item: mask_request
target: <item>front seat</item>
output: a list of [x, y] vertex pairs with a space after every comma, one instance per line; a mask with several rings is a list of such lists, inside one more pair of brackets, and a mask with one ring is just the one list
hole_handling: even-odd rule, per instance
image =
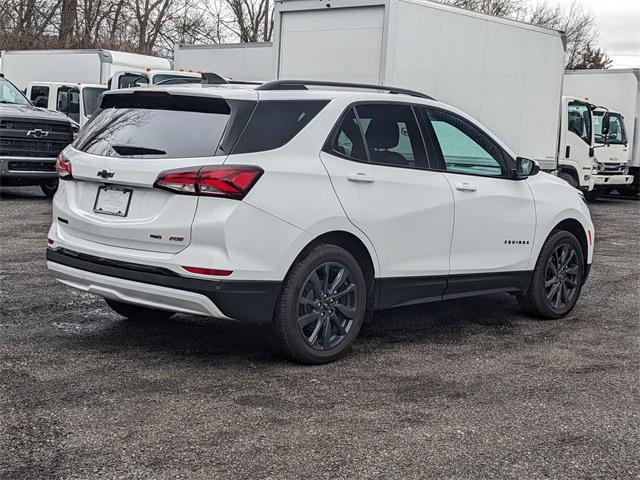
[[372, 118], [369, 124], [365, 136], [370, 152], [372, 162], [377, 163], [407, 166], [410, 164], [402, 154], [388, 150], [397, 146], [399, 142], [399, 130], [398, 125], [393, 119], [387, 118]]

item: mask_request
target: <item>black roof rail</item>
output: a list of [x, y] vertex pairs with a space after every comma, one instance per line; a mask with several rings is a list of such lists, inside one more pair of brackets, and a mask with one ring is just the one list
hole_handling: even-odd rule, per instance
[[384, 85], [329, 81], [307, 80], [274, 80], [263, 84], [255, 89], [258, 90], [297, 90], [306, 89], [307, 86], [319, 86], [374, 90], [387, 91], [393, 94], [403, 94], [430, 100], [434, 100], [434, 98], [423, 93], [413, 90], [403, 88]]

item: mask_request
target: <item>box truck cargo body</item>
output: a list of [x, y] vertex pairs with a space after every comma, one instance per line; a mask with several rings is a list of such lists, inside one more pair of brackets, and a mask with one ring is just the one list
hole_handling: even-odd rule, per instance
[[175, 68], [188, 69], [213, 72], [223, 77], [243, 81], [262, 81], [273, 80], [275, 76], [273, 65], [273, 46], [271, 42], [254, 42], [252, 43], [220, 44], [214, 45], [176, 45], [174, 52], [174, 62]]
[[99, 49], [89, 49], [85, 50], [15, 50], [2, 52], [2, 73], [21, 89], [26, 88], [28, 83], [32, 81], [65, 82], [75, 83], [106, 84], [114, 73], [121, 70], [136, 71], [143, 71], [147, 68], [164, 69], [170, 69], [170, 63], [168, 59], [153, 56]]
[[274, 68], [279, 79], [316, 79], [394, 85], [421, 91], [470, 114], [499, 136], [508, 146], [520, 155], [537, 160], [544, 169], [555, 169], [557, 165], [565, 42], [563, 33], [518, 22], [476, 13], [427, 1], [411, 0], [337, 0], [329, 3], [312, 0], [282, 0], [276, 3], [274, 34]]
[[[609, 146], [595, 149], [596, 159], [605, 162], [611, 160], [619, 163], [628, 162], [630, 174], [634, 175], [633, 192], [637, 193], [640, 186], [640, 68], [632, 69], [586, 70], [565, 71], [564, 86], [565, 94], [588, 99], [591, 103], [605, 107], [622, 115], [624, 133], [627, 141], [622, 144], [611, 142]], [[626, 193], [632, 193], [631, 189], [621, 189]]]

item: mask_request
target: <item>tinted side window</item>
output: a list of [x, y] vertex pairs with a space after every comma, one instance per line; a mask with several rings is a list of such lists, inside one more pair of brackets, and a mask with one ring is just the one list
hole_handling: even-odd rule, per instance
[[33, 86], [31, 89], [30, 100], [37, 106], [46, 108], [48, 104], [49, 90], [49, 86]]
[[331, 150], [344, 156], [360, 161], [367, 161], [363, 138], [353, 108], [351, 108], [345, 116], [335, 136], [331, 146]]
[[370, 105], [358, 105], [356, 109], [361, 128], [364, 133], [369, 155], [369, 161], [373, 163], [409, 167], [428, 168], [422, 137], [411, 106], [406, 105], [386, 104], [372, 104]]
[[457, 116], [440, 110], [425, 110], [426, 114], [432, 125], [442, 155], [446, 170], [455, 173], [489, 176], [502, 176], [503, 172], [501, 164], [502, 154], [501, 150], [491, 139], [472, 124]]
[[70, 118], [76, 122], [80, 121], [79, 117], [80, 105], [80, 93], [78, 89], [74, 88], [60, 87], [58, 90], [56, 108], [59, 111], [66, 114]]
[[292, 139], [327, 105], [328, 101], [259, 101], [250, 119], [232, 153], [237, 154], [264, 151], [280, 148]]

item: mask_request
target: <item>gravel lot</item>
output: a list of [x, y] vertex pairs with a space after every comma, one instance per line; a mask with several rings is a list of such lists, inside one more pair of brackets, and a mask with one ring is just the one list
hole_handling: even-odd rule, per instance
[[328, 366], [304, 368], [274, 357], [258, 328], [185, 316], [161, 323], [134, 323], [116, 316], [98, 298], [70, 290], [50, 279], [46, 272], [44, 256], [51, 204], [34, 189], [5, 189], [0, 193], [0, 479], [158, 479], [313, 478], [317, 479], [502, 478], [640, 478], [640, 202], [608, 198], [591, 204], [598, 240], [592, 274], [575, 311], [564, 320], [540, 322], [522, 316], [513, 297], [505, 295], [397, 309], [378, 314], [346, 359]]

